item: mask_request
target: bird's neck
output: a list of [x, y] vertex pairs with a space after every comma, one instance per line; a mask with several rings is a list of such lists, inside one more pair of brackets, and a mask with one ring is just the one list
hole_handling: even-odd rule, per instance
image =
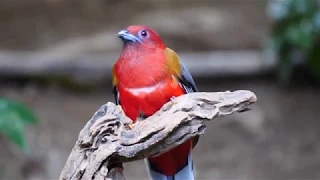
[[153, 50], [146, 49], [142, 49], [138, 47], [134, 46], [126, 46], [123, 50], [121, 55], [115, 65], [116, 75], [118, 79], [122, 86], [129, 88], [136, 88], [148, 86], [152, 86], [161, 82], [168, 78], [170, 76], [166, 67], [166, 59], [163, 50], [159, 49], [151, 49]]

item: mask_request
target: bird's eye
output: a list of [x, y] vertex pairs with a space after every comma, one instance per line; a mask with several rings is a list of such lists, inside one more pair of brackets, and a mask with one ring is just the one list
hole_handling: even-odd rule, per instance
[[144, 38], [148, 37], [149, 34], [148, 33], [146, 30], [141, 30], [139, 34], [140, 34], [140, 36]]
[[142, 32], [141, 30], [141, 34], [144, 38], [145, 37], [147, 36], [147, 33], [144, 29]]

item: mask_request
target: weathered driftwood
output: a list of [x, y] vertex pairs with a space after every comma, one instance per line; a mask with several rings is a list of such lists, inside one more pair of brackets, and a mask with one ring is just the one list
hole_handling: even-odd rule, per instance
[[256, 96], [251, 91], [243, 91], [208, 93], [201, 92], [188, 94], [175, 98], [166, 104], [154, 115], [144, 120], [139, 120], [133, 125], [131, 120], [125, 116], [120, 107], [110, 102], [104, 105], [98, 110], [81, 131], [77, 141], [72, 151], [60, 176], [60, 180], [82, 179], [84, 180], [95, 179], [99, 180], [109, 178], [115, 180], [124, 179], [122, 172], [121, 163], [140, 159], [161, 154], [182, 143], [191, 137], [202, 134], [205, 129], [204, 121], [209, 121], [219, 117], [231, 114], [235, 112], [241, 112], [249, 110], [249, 105], [256, 102]]

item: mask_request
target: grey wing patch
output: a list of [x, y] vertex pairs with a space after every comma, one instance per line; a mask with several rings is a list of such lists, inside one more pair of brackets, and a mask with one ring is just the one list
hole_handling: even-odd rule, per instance
[[121, 105], [120, 102], [120, 98], [119, 93], [116, 86], [114, 86], [113, 89], [113, 91], [112, 91], [114, 95], [116, 105]]
[[180, 65], [182, 73], [181, 78], [180, 76], [179, 81], [182, 87], [186, 93], [188, 93], [197, 92], [198, 90], [192, 76], [185, 65], [180, 61]]

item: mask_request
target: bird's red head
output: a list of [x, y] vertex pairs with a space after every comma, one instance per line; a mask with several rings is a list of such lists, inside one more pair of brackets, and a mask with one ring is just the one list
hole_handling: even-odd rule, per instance
[[132, 26], [128, 26], [125, 30], [121, 30], [118, 34], [118, 37], [122, 39], [126, 47], [126, 45], [128, 45], [141, 46], [145, 48], [158, 49], [165, 49], [165, 46], [162, 40], [158, 34], [151, 28], [146, 26], [136, 25], [130, 25]]

